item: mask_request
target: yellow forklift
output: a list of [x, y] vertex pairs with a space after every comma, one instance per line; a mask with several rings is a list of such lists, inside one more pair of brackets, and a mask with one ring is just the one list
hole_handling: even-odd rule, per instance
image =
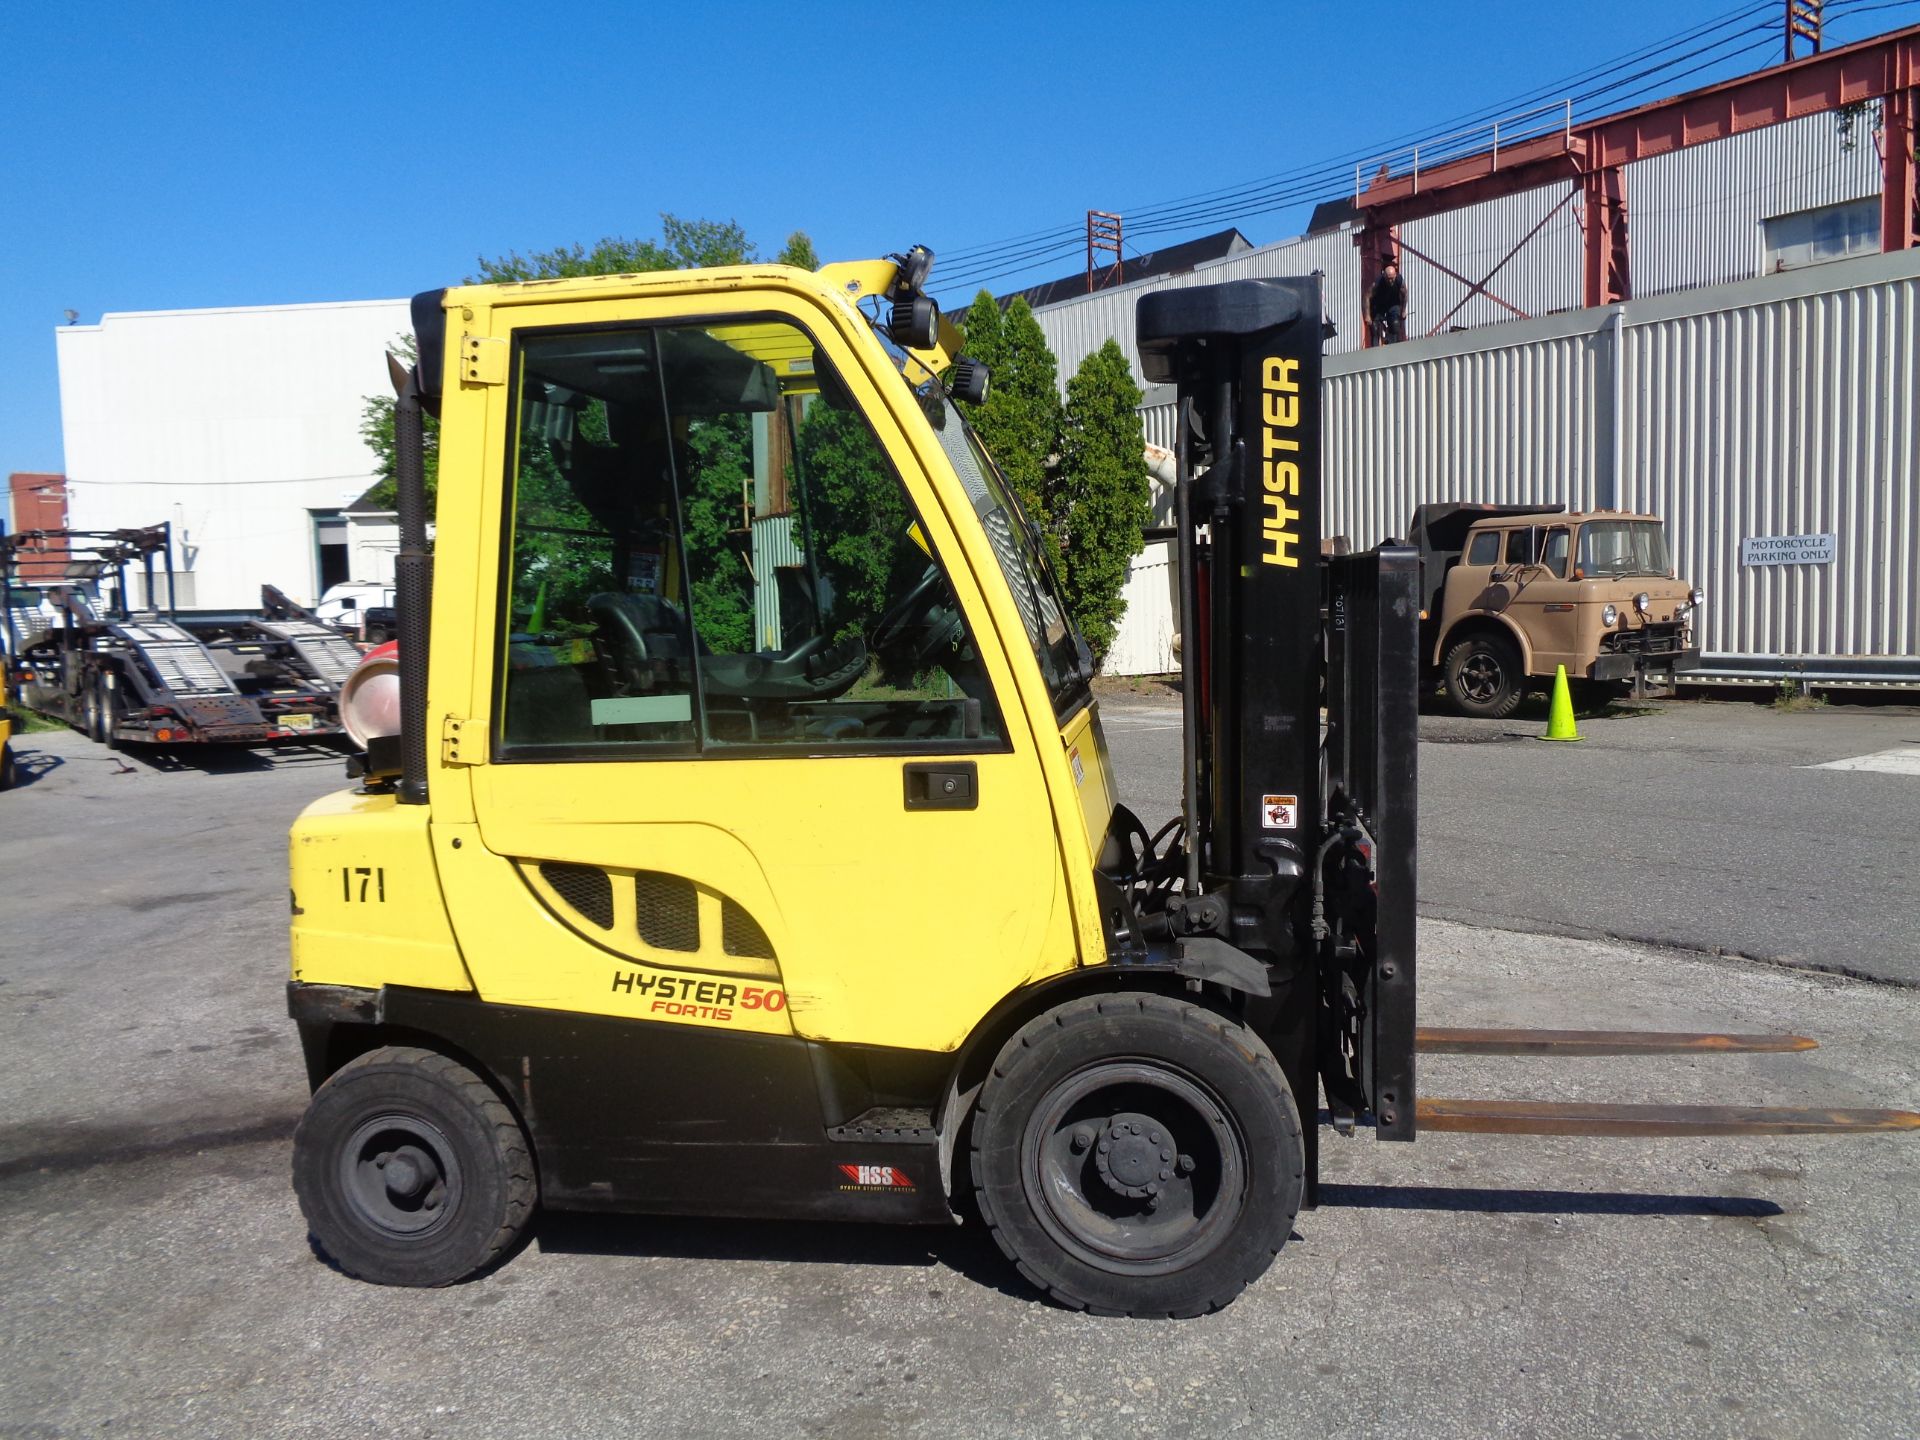
[[[1186, 651], [1182, 817], [1155, 836], [1116, 801], [1089, 663], [1031, 522], [958, 410], [988, 384], [926, 292], [929, 251], [807, 272], [764, 265], [448, 289], [413, 300], [418, 367], [396, 374], [400, 513], [397, 727], [380, 725], [381, 684], [348, 686], [361, 784], [311, 805], [291, 831], [292, 1012], [314, 1095], [295, 1137], [294, 1183], [314, 1236], [345, 1272], [384, 1284], [451, 1284], [509, 1254], [536, 1207], [947, 1224], [974, 1210], [1029, 1281], [1061, 1303], [1107, 1313], [1184, 1316], [1225, 1305], [1270, 1264], [1314, 1190], [1319, 1120], [1410, 1141], [1422, 1127], [1536, 1133], [1694, 1133], [1914, 1127], [1916, 1114], [1445, 1102], [1416, 1097], [1415, 1052], [1701, 1052], [1805, 1045], [1794, 1038], [1416, 1030], [1414, 932], [1418, 554], [1401, 546], [1323, 560], [1319, 542], [1320, 297], [1315, 279], [1253, 280], [1146, 296], [1136, 317], [1145, 370], [1180, 393], [1178, 528]], [[439, 418], [438, 530], [427, 553], [422, 410]]]

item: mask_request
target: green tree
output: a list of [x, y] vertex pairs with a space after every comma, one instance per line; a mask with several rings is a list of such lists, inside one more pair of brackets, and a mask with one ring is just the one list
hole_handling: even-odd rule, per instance
[[[395, 399], [391, 394], [368, 397], [363, 406], [359, 434], [376, 458], [376, 473], [381, 477], [363, 497], [383, 509], [394, 509], [397, 503], [395, 439]], [[437, 492], [437, 474], [439, 423], [435, 416], [423, 415], [423, 464], [429, 516], [433, 513]], [[395, 338], [393, 352], [409, 366], [418, 361], [414, 335], [406, 333]]]
[[687, 438], [688, 476], [683, 508], [683, 537], [692, 592], [693, 612], [700, 637], [712, 651], [727, 654], [750, 653], [756, 649], [751, 577], [743, 549], [747, 543], [743, 497], [750, 492], [752, 476], [751, 417], [745, 412], [699, 420], [690, 425]]
[[1140, 548], [1142, 531], [1152, 520], [1150, 485], [1144, 461], [1144, 437], [1138, 409], [1143, 394], [1133, 380], [1127, 358], [1116, 341], [1111, 339], [1087, 357], [1067, 385], [1055, 519], [1063, 545], [1062, 585], [1067, 606], [1098, 662], [1110, 647], [1124, 606], [1120, 597], [1130, 561]]
[[802, 231], [795, 231], [788, 238], [780, 253], [775, 258], [775, 262], [811, 271], [821, 268], [821, 262], [809, 237]]
[[863, 418], [855, 412], [815, 402], [796, 435], [797, 482], [805, 487], [806, 516], [814, 561], [833, 594], [832, 613], [823, 618], [837, 641], [851, 632], [868, 633], [891, 599], [906, 592], [924, 571], [927, 557], [905, 539], [909, 521], [904, 499]]
[[[603, 237], [590, 248], [577, 243], [523, 257], [516, 252], [492, 259], [479, 257], [479, 273], [467, 283], [495, 283], [608, 274], [637, 273], [741, 264], [757, 257], [744, 231], [735, 221], [684, 220], [663, 211], [661, 239], [630, 240], [623, 237]], [[788, 241], [807, 240], [802, 231]]]
[[967, 408], [967, 417], [1045, 537], [1052, 558], [1058, 560], [1063, 552], [1052, 465], [1060, 442], [1063, 419], [1057, 379], [1057, 364], [1026, 300], [1017, 297], [1002, 315], [992, 296], [983, 290], [971, 305], [962, 324], [967, 354], [986, 363], [990, 374], [989, 396], [982, 405]]
[[[759, 258], [741, 226], [733, 221], [686, 220], [662, 211], [660, 239], [637, 240], [606, 236], [589, 248], [578, 243], [521, 257], [516, 251], [495, 259], [478, 258], [479, 272], [466, 283], [489, 283], [741, 264]], [[369, 397], [363, 408], [360, 434], [376, 458], [379, 479], [367, 497], [387, 509], [395, 505], [394, 464], [394, 398], [388, 394]], [[780, 263], [819, 268], [811, 240], [803, 230], [792, 232], [776, 259]], [[437, 493], [437, 420], [426, 416], [424, 450], [430, 515]], [[397, 337], [395, 348], [409, 363], [417, 358], [412, 335]]]

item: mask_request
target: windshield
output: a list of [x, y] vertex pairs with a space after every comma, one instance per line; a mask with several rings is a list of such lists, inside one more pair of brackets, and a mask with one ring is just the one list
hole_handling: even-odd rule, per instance
[[1662, 524], [1656, 521], [1597, 521], [1584, 524], [1580, 531], [1577, 565], [1585, 577], [1640, 575], [1669, 576], [1672, 569]]
[[1090, 655], [1066, 614], [1056, 582], [1046, 562], [1033, 526], [981, 442], [936, 384], [923, 390], [921, 400], [937, 437], [983, 525], [1019, 611], [1030, 644], [1041, 669], [1057, 718], [1063, 719], [1088, 697], [1093, 668]]

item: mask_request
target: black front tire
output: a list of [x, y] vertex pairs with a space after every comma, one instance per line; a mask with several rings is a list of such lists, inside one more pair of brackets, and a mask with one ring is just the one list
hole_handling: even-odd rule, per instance
[[334, 1074], [316, 1091], [294, 1136], [293, 1183], [312, 1234], [326, 1254], [347, 1274], [379, 1284], [425, 1287], [450, 1285], [483, 1270], [506, 1254], [527, 1226], [538, 1191], [527, 1137], [512, 1112], [482, 1079], [448, 1057], [417, 1047], [385, 1047], [361, 1056]]
[[1524, 677], [1520, 653], [1511, 642], [1496, 634], [1484, 633], [1460, 641], [1448, 651], [1444, 667], [1447, 696], [1458, 713], [1475, 718], [1506, 719], [1517, 709], [1524, 695]]
[[1190, 1002], [1153, 994], [1123, 992], [1070, 1001], [1032, 1021], [1004, 1047], [982, 1089], [973, 1121], [972, 1171], [979, 1209], [997, 1242], [1026, 1278], [1063, 1306], [1103, 1314], [1188, 1317], [1224, 1307], [1267, 1269], [1289, 1236], [1304, 1193], [1305, 1161], [1300, 1118], [1285, 1077], [1267, 1045], [1245, 1026]]

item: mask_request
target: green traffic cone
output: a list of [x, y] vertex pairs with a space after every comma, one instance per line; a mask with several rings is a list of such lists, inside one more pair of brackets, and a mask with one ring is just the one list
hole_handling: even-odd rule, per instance
[[1557, 666], [1547, 731], [1540, 739], [1553, 741], [1578, 741], [1582, 738], [1577, 731], [1566, 668], [1563, 664]]

